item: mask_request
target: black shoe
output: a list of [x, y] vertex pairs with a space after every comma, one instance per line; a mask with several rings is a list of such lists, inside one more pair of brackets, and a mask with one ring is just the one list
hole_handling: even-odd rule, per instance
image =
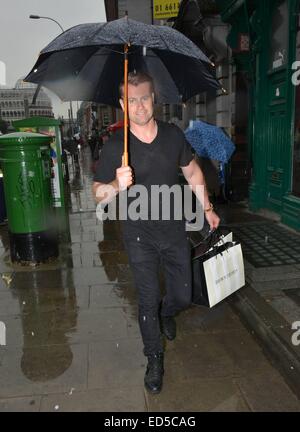
[[144, 383], [147, 390], [148, 391], [153, 394], [156, 394], [160, 392], [162, 388], [163, 380], [164, 369], [163, 364], [163, 353], [159, 353], [148, 356], [148, 363], [144, 379]]
[[171, 316], [167, 317], [161, 316], [161, 330], [168, 340], [174, 340], [176, 336], [176, 322], [174, 318], [174, 317]]

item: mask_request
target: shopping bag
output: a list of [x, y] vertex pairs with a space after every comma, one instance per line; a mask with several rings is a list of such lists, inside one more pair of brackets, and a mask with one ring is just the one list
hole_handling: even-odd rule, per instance
[[192, 303], [211, 307], [218, 303], [245, 285], [245, 278], [244, 265], [241, 245], [238, 243], [228, 242], [220, 246], [215, 246], [210, 250], [201, 256], [197, 256], [192, 259], [193, 281], [193, 288]]
[[234, 233], [230, 232], [229, 233], [225, 235], [221, 235], [220, 238], [220, 239], [216, 244], [216, 246], [220, 246], [225, 243], [232, 242], [233, 242], [233, 234]]
[[200, 241], [201, 242], [196, 243], [191, 239], [192, 252], [192, 256], [195, 257], [201, 256], [205, 253], [212, 250], [216, 246], [221, 246], [225, 243], [233, 241], [233, 233], [229, 230], [225, 230], [227, 231], [225, 234], [223, 233], [224, 229], [217, 228], [209, 232], [207, 236]]

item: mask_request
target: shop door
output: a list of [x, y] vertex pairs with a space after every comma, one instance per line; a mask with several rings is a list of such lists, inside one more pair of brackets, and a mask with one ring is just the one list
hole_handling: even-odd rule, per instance
[[286, 109], [287, 99], [287, 89], [286, 70], [288, 62], [288, 36], [289, 32], [288, 27], [289, 18], [288, 7], [288, 0], [272, 2], [269, 57], [269, 66], [267, 74], [268, 91], [266, 107], [268, 111], [267, 122], [267, 136], [266, 150], [267, 154], [266, 173], [266, 207], [276, 212], [280, 212], [282, 207], [282, 200], [285, 192], [284, 187], [288, 174], [288, 163], [289, 151], [287, 113]]
[[284, 176], [286, 175], [285, 162], [285, 156], [288, 146], [286, 139], [286, 112], [284, 104], [280, 104], [271, 108], [269, 112], [269, 128], [267, 148], [267, 189], [266, 187], [267, 192], [266, 203], [268, 208], [278, 212], [281, 210], [282, 200], [284, 192], [283, 186], [284, 182]]

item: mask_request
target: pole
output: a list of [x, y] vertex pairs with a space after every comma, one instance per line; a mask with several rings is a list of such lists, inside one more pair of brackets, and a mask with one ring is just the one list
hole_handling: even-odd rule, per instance
[[124, 147], [123, 162], [124, 166], [128, 166], [128, 46], [127, 43], [124, 47]]
[[74, 134], [74, 123], [73, 112], [72, 103], [70, 100], [70, 122], [71, 128], [72, 138]]
[[54, 19], [50, 17], [35, 15], [30, 15], [29, 18], [34, 19], [47, 19], [52, 21], [56, 23], [60, 28], [63, 33], [64, 31], [64, 30], [60, 23]]
[[154, 7], [153, 0], [149, 0], [151, 1], [151, 7], [150, 5], [151, 13], [151, 23], [153, 26], [154, 22]]

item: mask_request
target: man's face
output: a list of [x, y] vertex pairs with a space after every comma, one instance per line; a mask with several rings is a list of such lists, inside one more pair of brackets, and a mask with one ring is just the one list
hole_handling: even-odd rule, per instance
[[[130, 121], [140, 126], [144, 126], [153, 118], [154, 102], [154, 96], [151, 90], [151, 85], [148, 81], [135, 86], [128, 84], [128, 113]], [[123, 99], [119, 102], [124, 110], [124, 106]]]

